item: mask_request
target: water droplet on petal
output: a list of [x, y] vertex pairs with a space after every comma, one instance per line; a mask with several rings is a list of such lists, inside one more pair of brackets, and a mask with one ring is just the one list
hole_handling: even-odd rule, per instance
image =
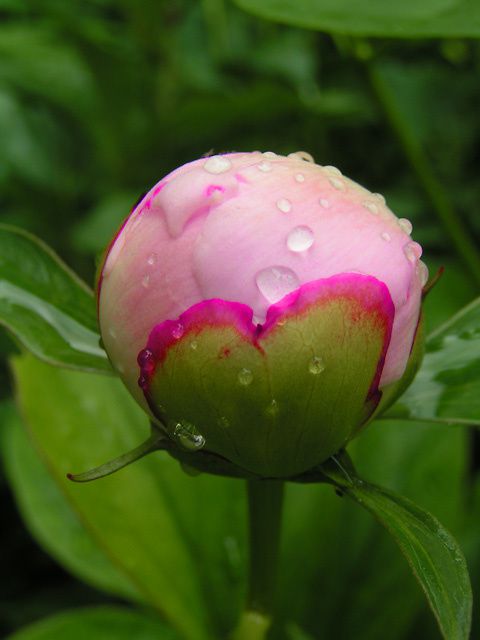
[[219, 174], [223, 173], [227, 171], [231, 168], [232, 164], [230, 160], [224, 156], [219, 155], [213, 156], [207, 159], [203, 166], [203, 167], [208, 173], [215, 174]]
[[274, 266], [260, 271], [256, 276], [256, 283], [259, 290], [269, 303], [276, 303], [288, 294], [296, 290], [300, 284], [298, 277], [293, 270], [287, 267], [279, 266]]
[[405, 255], [409, 261], [413, 263], [421, 257], [422, 253], [422, 247], [416, 242], [408, 242], [404, 247], [404, 251]]
[[307, 152], [303, 151], [297, 151], [299, 152], [295, 152], [288, 154], [288, 158], [290, 158], [305, 161], [311, 163], [315, 163], [313, 156]]
[[193, 425], [185, 421], [176, 423], [173, 434], [175, 439], [182, 447], [190, 451], [197, 451], [204, 447], [205, 443], [205, 439], [204, 436], [198, 433]]
[[387, 232], [382, 232], [381, 235], [381, 237], [384, 241], [389, 242], [391, 241], [391, 237], [389, 233]]
[[266, 161], [259, 163], [257, 166], [258, 169], [263, 172], [267, 172], [271, 171], [272, 167], [272, 165], [268, 162], [264, 162]]
[[194, 340], [190, 343], [190, 347], [192, 350], [196, 350], [198, 347], [198, 342], [195, 340]]
[[305, 177], [304, 174], [299, 173], [295, 175], [295, 181], [299, 183], [301, 183], [305, 181]]
[[333, 166], [327, 165], [323, 167], [323, 170], [329, 174], [329, 175], [338, 176], [342, 176], [342, 174], [340, 170], [337, 167]]
[[171, 331], [171, 333], [174, 339], [178, 340], [183, 336], [184, 332], [184, 326], [180, 323], [176, 323], [178, 324], [175, 324]]
[[148, 372], [149, 370], [154, 368], [155, 364], [155, 360], [154, 355], [152, 351], [148, 349], [144, 349], [139, 352], [137, 358], [137, 362], [140, 367]]
[[319, 204], [320, 204], [322, 208], [328, 208], [330, 207], [330, 203], [328, 199], [322, 198], [319, 200]]
[[113, 327], [110, 327], [108, 333], [109, 331], [109, 335], [114, 339], [116, 339], [117, 336], [116, 331]]
[[274, 152], [270, 151], [267, 151], [263, 153], [263, 156], [267, 158], [276, 158], [277, 156], [278, 155]]
[[334, 177], [330, 177], [329, 180], [330, 184], [336, 189], [342, 191], [346, 189], [345, 183], [341, 179]]
[[253, 374], [250, 369], [246, 368], [242, 368], [239, 372], [237, 378], [238, 378], [238, 382], [243, 386], [248, 386], [252, 383], [253, 379]]
[[417, 271], [420, 281], [421, 286], [423, 287], [427, 284], [429, 277], [429, 271], [427, 266], [424, 262], [420, 260], [417, 266]]
[[308, 369], [311, 374], [316, 375], [317, 375], [321, 373], [325, 370], [325, 364], [323, 360], [320, 356], [313, 356], [310, 360], [308, 365]]
[[290, 212], [292, 207], [291, 203], [288, 199], [282, 198], [275, 203], [277, 207], [281, 212], [286, 213]]
[[314, 241], [314, 235], [312, 231], [309, 227], [305, 226], [298, 226], [291, 231], [288, 236], [287, 241], [287, 245], [290, 250], [294, 252], [303, 252], [309, 249], [313, 245]]
[[147, 273], [147, 275], [143, 276], [142, 281], [142, 285], [144, 288], [148, 288], [149, 286], [150, 281], [150, 277]]
[[385, 198], [382, 194], [378, 193], [373, 193], [372, 195], [384, 205], [386, 203], [386, 199]]
[[147, 261], [148, 265], [153, 266], [157, 261], [157, 255], [154, 253], [153, 253], [148, 257]]
[[408, 219], [404, 218], [400, 218], [399, 220], [398, 218], [398, 224], [403, 231], [409, 235], [412, 233], [413, 228], [412, 224]]
[[375, 215], [378, 214], [378, 206], [374, 203], [369, 201], [365, 201], [364, 203], [363, 201], [363, 206], [371, 213]]

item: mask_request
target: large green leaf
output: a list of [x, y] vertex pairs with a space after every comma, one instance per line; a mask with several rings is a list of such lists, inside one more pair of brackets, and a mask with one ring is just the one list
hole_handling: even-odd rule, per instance
[[33, 236], [21, 230], [0, 224], [0, 323], [6, 327], [34, 354], [52, 364], [90, 371], [112, 372], [104, 350], [100, 347], [93, 294], [83, 282], [45, 245]]
[[426, 344], [426, 354], [420, 369], [412, 385], [401, 398], [381, 419], [395, 417], [440, 422], [450, 424], [467, 424], [480, 426], [480, 298], [478, 298], [430, 335]]
[[88, 530], [70, 506], [64, 494], [56, 484], [34, 449], [13, 404], [5, 402], [0, 407], [0, 421], [2, 425], [2, 443], [1, 452], [8, 480], [15, 496], [17, 505], [27, 526], [32, 534], [45, 550], [66, 568], [81, 579], [105, 591], [131, 599], [141, 599], [138, 591], [124, 574], [120, 572], [99, 547]]
[[119, 607], [93, 607], [63, 612], [35, 623], [9, 636], [9, 640], [66, 640], [84, 640], [88, 638], [95, 640], [129, 640], [133, 638], [137, 640], [176, 640], [180, 637], [162, 622], [151, 615]]
[[130, 449], [147, 437], [149, 430], [148, 419], [116, 379], [51, 367], [28, 355], [13, 360], [20, 406], [32, 436], [52, 475], [72, 508], [98, 546], [120, 572], [127, 576], [146, 602], [159, 609], [185, 639], [200, 640], [225, 635], [235, 624], [241, 603], [244, 584], [244, 537], [243, 526], [245, 505], [242, 483], [206, 475], [192, 478], [183, 473], [176, 462], [165, 453], [156, 453], [109, 477], [87, 485], [74, 484], [66, 479], [66, 473], [82, 471]]
[[406, 0], [400, 3], [380, 0], [278, 0], [236, 0], [237, 4], [244, 9], [264, 18], [295, 26], [340, 34], [404, 38], [419, 37], [478, 37], [480, 33], [480, 7], [476, 0], [425, 0], [421, 3], [414, 0]]
[[341, 490], [374, 515], [379, 522], [389, 531], [399, 546], [426, 595], [445, 640], [467, 640], [470, 632], [472, 607], [472, 592], [465, 559], [456, 541], [437, 519], [409, 500], [390, 491], [361, 480], [352, 467], [337, 461], [323, 466], [326, 476]]
[[[412, 576], [407, 564], [390, 537], [366, 511], [354, 507], [350, 501], [339, 497], [327, 485], [307, 485], [289, 484], [286, 495], [280, 593], [277, 617], [289, 629], [299, 623], [314, 638], [355, 638], [359, 640], [403, 640], [414, 637], [437, 638], [438, 634], [423, 595]], [[445, 430], [441, 424], [387, 422], [373, 424], [348, 447], [361, 474], [406, 495], [427, 508], [458, 535], [461, 531], [464, 518], [464, 477], [466, 461], [466, 439], [463, 429]], [[416, 634], [415, 622], [423, 610], [429, 626], [430, 635]], [[292, 591], [289, 585], [293, 583], [296, 588]], [[301, 567], [301, 579], [297, 579]]]

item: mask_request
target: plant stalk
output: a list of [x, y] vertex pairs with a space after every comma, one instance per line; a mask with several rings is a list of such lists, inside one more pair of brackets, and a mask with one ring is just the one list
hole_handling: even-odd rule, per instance
[[459, 257], [467, 268], [476, 285], [480, 286], [480, 253], [463, 222], [454, 209], [444, 187], [433, 171], [423, 149], [397, 106], [395, 99], [377, 68], [375, 62], [371, 60], [366, 63], [366, 69], [371, 88], [406, 157], [415, 173], [420, 184], [437, 216], [443, 225]]
[[247, 481], [249, 528], [249, 547], [250, 551], [248, 592], [245, 610], [236, 629], [230, 640], [264, 640], [271, 625], [276, 584], [281, 528], [284, 482], [280, 480], [268, 480], [255, 479]]

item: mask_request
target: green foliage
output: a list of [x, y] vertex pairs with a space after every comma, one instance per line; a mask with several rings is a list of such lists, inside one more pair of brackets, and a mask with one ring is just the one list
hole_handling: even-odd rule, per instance
[[324, 467], [325, 474], [337, 487], [373, 514], [391, 534], [403, 552], [423, 590], [437, 619], [443, 635], [446, 639], [467, 639], [470, 635], [472, 600], [472, 593], [465, 559], [457, 543], [452, 536], [433, 516], [405, 498], [372, 484], [366, 483], [358, 477], [352, 467], [343, 465], [337, 459]]
[[425, 0], [420, 3], [415, 0], [406, 0], [400, 3], [391, 3], [380, 0], [303, 0], [294, 3], [287, 0], [265, 0], [261, 3], [251, 0], [236, 0], [239, 6], [265, 18], [296, 26], [339, 34], [400, 38], [437, 37], [478, 37], [480, 33], [480, 10], [475, 0], [463, 0], [456, 2], [449, 0]]
[[[97, 483], [78, 485], [67, 480], [66, 473], [80, 471], [132, 448], [148, 435], [148, 419], [117, 379], [54, 368], [27, 355], [14, 361], [20, 404], [36, 446], [40, 449], [52, 476], [64, 494], [71, 508], [109, 561], [134, 587], [144, 601], [161, 612], [176, 627], [183, 637], [201, 640], [211, 638], [213, 629], [225, 633], [233, 626], [241, 603], [244, 552], [243, 521], [244, 502], [241, 484], [208, 476], [192, 478], [183, 473], [176, 462], [164, 453], [157, 453]], [[216, 509], [215, 517], [205, 519], [204, 510]]]
[[1, 225], [0, 230], [0, 323], [7, 327], [23, 344], [39, 357], [53, 364], [91, 371], [112, 372], [104, 350], [100, 346], [93, 295], [86, 285], [44, 244], [26, 232]]
[[426, 342], [426, 353], [421, 367], [412, 385], [392, 409], [388, 411], [384, 417], [404, 417], [409, 419], [442, 422], [448, 424], [468, 424], [480, 426], [480, 299], [477, 299], [432, 333]]
[[133, 637], [137, 640], [176, 640], [180, 639], [172, 630], [167, 628], [160, 620], [149, 615], [118, 607], [94, 607], [65, 612], [32, 625], [10, 636], [8, 640], [63, 640], [67, 638], [71, 640], [84, 640], [89, 637], [98, 640], [128, 640]]

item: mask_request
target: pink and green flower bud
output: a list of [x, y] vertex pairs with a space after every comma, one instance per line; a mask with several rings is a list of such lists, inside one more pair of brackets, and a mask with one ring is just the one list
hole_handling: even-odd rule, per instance
[[384, 404], [391, 403], [412, 379], [421, 351], [419, 326], [422, 290], [429, 276], [421, 259], [421, 246], [410, 238], [411, 223], [392, 214], [381, 195], [372, 193], [342, 175], [336, 168], [316, 165], [304, 154], [280, 155], [256, 152], [227, 154], [200, 159], [177, 169], [159, 182], [134, 209], [109, 248], [99, 280], [99, 317], [103, 341], [112, 363], [135, 398], [181, 450], [210, 452], [251, 473], [272, 477], [293, 477], [319, 464], [344, 447]]

